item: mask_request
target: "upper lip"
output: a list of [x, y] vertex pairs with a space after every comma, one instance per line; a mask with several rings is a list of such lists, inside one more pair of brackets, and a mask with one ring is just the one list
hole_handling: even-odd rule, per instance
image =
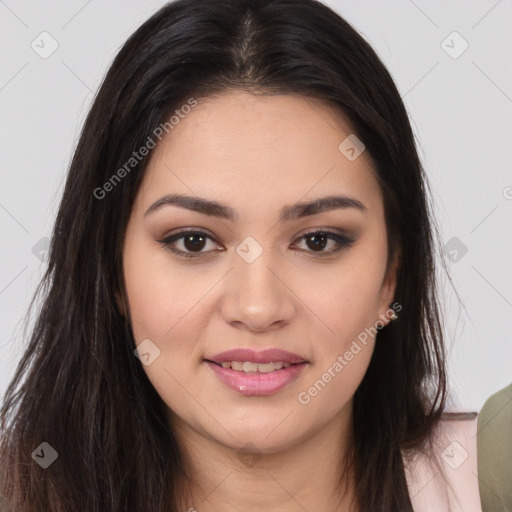
[[239, 348], [226, 351], [204, 359], [219, 364], [226, 362], [236, 361], [243, 362], [264, 363], [277, 362], [287, 362], [291, 364], [307, 362], [304, 358], [296, 354], [279, 349], [268, 349], [260, 351], [244, 348]]

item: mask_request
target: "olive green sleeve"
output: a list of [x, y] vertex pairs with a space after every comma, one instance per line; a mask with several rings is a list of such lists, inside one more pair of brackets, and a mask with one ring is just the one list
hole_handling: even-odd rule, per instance
[[478, 474], [480, 494], [483, 512], [512, 512], [512, 383], [509, 386], [491, 396], [484, 405], [478, 417], [477, 446]]

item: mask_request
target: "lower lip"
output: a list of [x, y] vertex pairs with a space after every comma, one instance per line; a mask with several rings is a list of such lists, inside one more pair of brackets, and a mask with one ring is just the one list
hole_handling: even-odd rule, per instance
[[250, 373], [241, 371], [237, 371], [230, 368], [225, 368], [213, 362], [205, 361], [209, 367], [213, 370], [218, 378], [227, 386], [244, 395], [252, 395], [259, 396], [272, 394], [279, 391], [298, 378], [301, 372], [308, 363], [293, 364], [287, 367], [267, 373]]

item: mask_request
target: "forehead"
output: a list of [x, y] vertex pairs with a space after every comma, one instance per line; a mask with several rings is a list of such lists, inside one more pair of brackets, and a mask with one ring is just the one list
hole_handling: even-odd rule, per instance
[[142, 195], [152, 195], [179, 191], [215, 198], [229, 204], [240, 202], [240, 210], [252, 206], [271, 206], [332, 193], [352, 195], [375, 208], [382, 197], [369, 155], [364, 151], [353, 161], [339, 148], [353, 133], [350, 125], [336, 108], [321, 100], [295, 95], [257, 96], [243, 91], [231, 91], [215, 96], [197, 99], [198, 104], [183, 115], [153, 151], [143, 182]]

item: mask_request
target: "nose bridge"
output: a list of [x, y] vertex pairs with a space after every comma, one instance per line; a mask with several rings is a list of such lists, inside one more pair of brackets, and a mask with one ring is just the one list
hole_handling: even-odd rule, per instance
[[279, 272], [275, 259], [270, 248], [265, 248], [252, 237], [248, 237], [238, 245], [235, 251], [233, 264], [234, 268], [228, 279], [224, 315], [226, 322], [241, 322], [254, 329], [264, 329], [275, 323], [281, 323], [289, 320], [293, 312], [293, 304], [288, 290], [276, 276]]
[[265, 250], [252, 261], [248, 261], [239, 255], [235, 265], [235, 273], [238, 277], [239, 291], [245, 291], [254, 296], [263, 294], [270, 299], [270, 295], [278, 292], [275, 281], [276, 279], [271, 269], [272, 265], [271, 250]]

